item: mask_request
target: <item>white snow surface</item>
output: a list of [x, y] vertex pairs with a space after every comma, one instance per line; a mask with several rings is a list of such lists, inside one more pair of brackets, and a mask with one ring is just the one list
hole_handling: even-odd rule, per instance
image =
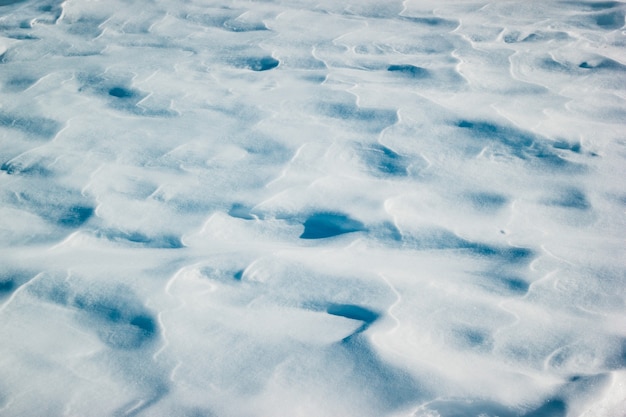
[[626, 416], [626, 34], [622, 1], [370, 0], [182, 0], [0, 0], [0, 416], [363, 417], [566, 417]]

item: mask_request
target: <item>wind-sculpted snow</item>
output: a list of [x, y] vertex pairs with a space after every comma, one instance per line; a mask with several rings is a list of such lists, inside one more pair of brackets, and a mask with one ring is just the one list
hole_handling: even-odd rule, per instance
[[626, 220], [626, 49], [625, 4], [620, 1], [486, 1], [436, 0], [155, 1], [0, 0], [0, 416], [146, 416], [597, 417], [626, 416]]

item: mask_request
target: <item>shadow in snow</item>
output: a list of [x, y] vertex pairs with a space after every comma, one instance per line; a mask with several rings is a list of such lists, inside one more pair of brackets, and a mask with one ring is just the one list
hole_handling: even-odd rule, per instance
[[12, 160], [4, 163], [0, 166], [0, 171], [4, 171], [9, 175], [18, 175], [38, 177], [46, 178], [48, 177], [52, 177], [53, 175], [52, 171], [38, 163], [28, 164], [24, 164], [19, 161]]
[[549, 71], [560, 72], [571, 73], [575, 70], [569, 66], [557, 61], [551, 57], [546, 57], [537, 61], [537, 67]]
[[25, 90], [34, 84], [39, 80], [33, 77], [29, 77], [24, 75], [16, 77], [10, 79], [5, 82], [3, 87], [4, 91], [13, 93], [20, 92]]
[[341, 103], [326, 102], [318, 105], [318, 109], [321, 114], [328, 117], [351, 122], [352, 127], [358, 127], [370, 132], [379, 132], [389, 126], [395, 124], [398, 120], [397, 112], [395, 110], [374, 108], [366, 108], [360, 107], [353, 103]]
[[15, 281], [12, 278], [8, 277], [0, 277], [0, 296], [1, 298], [4, 294], [11, 293], [12, 293], [16, 285]]
[[279, 66], [280, 61], [270, 56], [265, 56], [263, 57], [251, 57], [243, 58], [239, 60], [235, 61], [235, 66], [241, 68], [248, 69], [259, 72], [263, 71], [267, 71], [275, 68]]
[[423, 25], [428, 26], [431, 28], [435, 28], [443, 30], [447, 32], [453, 30], [459, 26], [458, 21], [455, 21], [441, 18], [433, 17], [416, 17], [400, 16], [401, 20], [408, 21], [419, 25]]
[[523, 415], [523, 417], [565, 417], [567, 414], [567, 405], [562, 399], [558, 398], [553, 398], [546, 401], [545, 403], [535, 410], [534, 410]]
[[165, 235], [149, 236], [139, 232], [127, 232], [116, 230], [99, 230], [95, 232], [95, 236], [99, 238], [105, 238], [111, 241], [126, 243], [133, 246], [139, 246], [147, 248], [162, 249], [179, 249], [185, 247], [179, 237], [172, 235]]
[[621, 72], [626, 72], [626, 65], [620, 63], [614, 60], [603, 57], [599, 58], [585, 61], [579, 64], [579, 68], [591, 70], [611, 70]]
[[262, 22], [248, 22], [238, 19], [232, 19], [224, 22], [223, 27], [228, 30], [235, 32], [242, 32], [263, 31], [267, 31], [268, 27]]
[[245, 276], [245, 268], [241, 269], [237, 269], [237, 267], [217, 268], [208, 265], [202, 267], [198, 270], [202, 277], [212, 281], [216, 281], [220, 282], [224, 284], [237, 284], [244, 280]]
[[569, 1], [566, 3], [583, 8], [587, 10], [596, 11], [598, 10], [601, 11], [613, 8], [622, 5], [623, 3], [615, 1], [601, 1], [597, 2], [593, 1]]
[[551, 168], [555, 169], [570, 168], [576, 167], [576, 165], [560, 157], [553, 146], [549, 146], [549, 141], [532, 133], [523, 131], [514, 127], [502, 126], [488, 122], [460, 120], [457, 124], [458, 128], [464, 130], [474, 139], [479, 141], [476, 148], [481, 149], [487, 144], [504, 147], [507, 154], [514, 156], [520, 159], [540, 164], [541, 168]]
[[323, 212], [315, 213], [308, 217], [304, 223], [304, 231], [300, 236], [301, 239], [319, 239], [332, 237], [348, 233], [362, 231], [366, 230], [362, 223], [353, 219], [346, 215], [341, 213]]
[[238, 203], [234, 203], [229, 210], [228, 213], [231, 217], [247, 220], [254, 220], [257, 218], [251, 214], [251, 209], [243, 205]]
[[416, 234], [403, 234], [403, 242], [410, 247], [420, 250], [465, 250], [475, 255], [490, 258], [506, 264], [522, 264], [530, 262], [534, 258], [535, 254], [531, 249], [516, 247], [501, 247], [484, 243], [470, 241], [462, 238], [445, 229], [439, 228], [432, 228], [423, 230]]
[[509, 407], [492, 401], [476, 400], [458, 400], [454, 399], [444, 400], [438, 400], [428, 403], [426, 410], [422, 411], [434, 412], [443, 417], [491, 416], [508, 417], [563, 417], [566, 415], [567, 407], [565, 402], [559, 398], [554, 398], [547, 401], [537, 409], [525, 413], [524, 411], [518, 408]]
[[411, 65], [391, 65], [386, 69], [390, 72], [397, 73], [404, 76], [416, 79], [422, 79], [431, 78], [430, 71], [424, 68]]
[[147, 392], [139, 398], [129, 401], [113, 413], [114, 417], [130, 417], [143, 414], [146, 410], [158, 403], [162, 399], [170, 392], [169, 386], [162, 379], [155, 376], [151, 378], [145, 378], [145, 376], [140, 382], [143, 386], [147, 385]]
[[153, 117], [172, 117], [178, 114], [169, 108], [169, 100], [164, 103], [152, 102], [152, 105], [141, 101], [148, 97], [147, 93], [128, 87], [129, 82], [128, 77], [114, 76], [106, 77], [101, 74], [80, 73], [76, 76], [81, 85], [78, 92], [88, 92], [100, 97], [105, 100], [108, 106], [116, 110], [140, 116]]
[[477, 350], [490, 350], [492, 342], [490, 334], [481, 329], [478, 329], [466, 327], [467, 328], [456, 329], [453, 333], [455, 344], [458, 348]]
[[622, 370], [626, 368], [626, 338], [619, 338], [612, 343], [612, 348], [611, 352], [606, 359], [604, 364], [608, 369], [615, 370]]
[[361, 152], [364, 160], [374, 171], [384, 175], [397, 176], [406, 176], [408, 173], [408, 159], [381, 144], [376, 144], [365, 148]]
[[342, 317], [363, 322], [363, 325], [358, 328], [355, 332], [343, 339], [344, 342], [353, 337], [363, 332], [381, 316], [375, 311], [356, 305], [348, 304], [330, 304], [326, 310], [328, 314]]
[[[328, 357], [326, 361], [329, 365], [330, 372], [338, 372], [336, 384], [339, 388], [346, 387], [359, 387], [359, 392], [355, 395], [362, 395], [362, 401], [367, 402], [374, 409], [380, 411], [382, 415], [389, 411], [398, 409], [422, 397], [425, 393], [415, 378], [404, 370], [387, 363], [380, 357], [370, 343], [364, 332], [381, 317], [380, 313], [367, 307], [354, 304], [316, 302], [308, 304], [304, 307], [313, 311], [323, 311], [331, 315], [361, 322], [360, 326], [351, 334], [326, 348]], [[341, 382], [345, 379], [345, 385]]]
[[575, 153], [581, 153], [581, 146], [580, 142], [570, 143], [566, 141], [562, 140], [557, 140], [559, 141], [556, 141], [552, 144], [553, 148], [558, 149], [564, 150], [571, 151]]
[[497, 271], [479, 275], [477, 283], [478, 285], [493, 293], [506, 296], [522, 296], [528, 293], [529, 285], [525, 280], [519, 277], [509, 275], [500, 271]]
[[0, 127], [8, 128], [17, 130], [29, 136], [38, 138], [47, 139], [54, 137], [62, 128], [62, 124], [54, 120], [43, 117], [26, 117], [17, 115], [13, 115], [4, 113], [0, 113]]
[[64, 227], [68, 227], [73, 228], [79, 227], [92, 217], [94, 213], [94, 209], [92, 207], [84, 206], [70, 206], [60, 212], [57, 218], [55, 219], [58, 224]]
[[[358, 386], [364, 401], [368, 402], [373, 410], [380, 411], [381, 415], [393, 410], [397, 410], [417, 401], [424, 396], [424, 392], [417, 380], [407, 372], [383, 361], [372, 347], [370, 343], [363, 333], [357, 333], [330, 347], [329, 352], [333, 358], [328, 360], [333, 367], [342, 369], [342, 375], [349, 380], [350, 386]], [[331, 364], [336, 361], [336, 365]]]
[[43, 276], [36, 280], [27, 290], [38, 297], [59, 305], [76, 310], [79, 314], [79, 319], [89, 328], [96, 332], [101, 341], [111, 348], [121, 350], [134, 350], [142, 347], [155, 339], [158, 334], [158, 327], [155, 319], [131, 290], [125, 287], [89, 288], [81, 288], [77, 285], [73, 286], [67, 281], [51, 276]]
[[24, 270], [9, 268], [2, 266], [0, 270], [0, 300], [10, 297], [19, 287], [26, 283], [36, 275]]
[[83, 198], [79, 198], [76, 194], [69, 190], [57, 189], [53, 188], [34, 193], [17, 193], [12, 197], [10, 202], [15, 206], [30, 212], [40, 217], [48, 222], [64, 228], [78, 228], [88, 221], [94, 214], [94, 209], [91, 205], [80, 202]]
[[570, 35], [565, 32], [554, 31], [546, 32], [540, 31], [536, 32], [526, 35], [523, 33], [516, 31], [505, 34], [503, 37], [503, 41], [506, 43], [515, 43], [519, 42], [530, 43], [537, 42], [560, 41], [570, 40]]
[[574, 209], [584, 211], [589, 210], [591, 206], [584, 192], [576, 188], [569, 188], [558, 192], [556, 196], [546, 201], [546, 204], [570, 209]]
[[496, 193], [486, 192], [477, 192], [473, 193], [468, 193], [465, 197], [471, 204], [476, 210], [492, 213], [497, 211], [507, 204], [508, 200], [506, 196]]
[[123, 87], [112, 87], [108, 92], [109, 95], [117, 98], [121, 98], [123, 99], [136, 97], [139, 95], [138, 93]]
[[81, 17], [70, 20], [72, 21], [61, 20], [61, 22], [66, 24], [66, 29], [68, 33], [79, 36], [84, 39], [94, 39], [101, 35], [103, 31], [102, 25], [105, 20], [100, 18], [81, 16]]
[[0, 6], [5, 6], [20, 3], [26, 0], [0, 0]]
[[593, 16], [592, 18], [596, 25], [603, 29], [610, 30], [614, 30], [621, 29], [624, 25], [624, 19], [625, 15], [624, 11], [620, 10], [610, 12], [601, 14]]

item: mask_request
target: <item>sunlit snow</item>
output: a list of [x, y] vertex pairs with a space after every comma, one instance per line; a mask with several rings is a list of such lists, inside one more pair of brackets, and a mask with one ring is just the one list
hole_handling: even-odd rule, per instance
[[0, 416], [353, 417], [617, 417], [626, 415], [626, 4], [620, 1], [376, 0], [0, 0]]

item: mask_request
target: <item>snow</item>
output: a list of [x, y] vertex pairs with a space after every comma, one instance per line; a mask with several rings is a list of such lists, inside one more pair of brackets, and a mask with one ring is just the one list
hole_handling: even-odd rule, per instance
[[234, 1], [0, 0], [0, 414], [4, 416], [357, 416], [388, 417], [525, 416], [626, 416], [626, 215], [626, 53], [625, 3], [618, 1], [464, 1], [460, 0]]

